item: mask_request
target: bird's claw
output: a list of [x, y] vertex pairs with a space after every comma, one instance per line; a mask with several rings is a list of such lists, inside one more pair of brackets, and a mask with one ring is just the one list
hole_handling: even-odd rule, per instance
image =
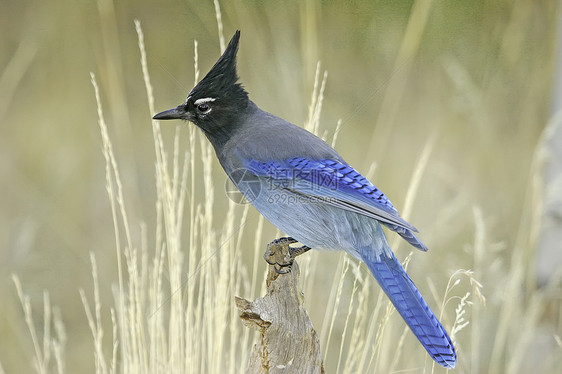
[[[267, 263], [273, 266], [275, 271], [279, 274], [286, 274], [290, 272], [295, 257], [304, 253], [311, 249], [307, 246], [293, 247], [289, 245], [299, 242], [291, 237], [284, 237], [275, 240], [268, 244], [267, 248], [264, 254], [264, 258]], [[282, 249], [287, 248], [286, 251]]]

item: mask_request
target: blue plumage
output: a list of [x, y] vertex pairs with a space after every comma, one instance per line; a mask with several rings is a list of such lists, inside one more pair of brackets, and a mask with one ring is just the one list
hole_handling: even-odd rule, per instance
[[324, 197], [328, 203], [337, 204], [332, 198], [339, 197], [342, 201], [338, 201], [343, 208], [347, 207], [359, 211], [364, 210], [363, 214], [367, 214], [378, 220], [390, 229], [398, 233], [413, 246], [427, 252], [427, 247], [412, 233], [418, 230], [402, 219], [393, 205], [386, 195], [352, 167], [346, 163], [331, 159], [313, 160], [301, 157], [294, 157], [283, 161], [275, 161], [259, 162], [255, 160], [248, 160], [245, 166], [258, 175], [276, 179], [278, 184], [282, 179], [285, 184], [292, 182], [300, 186], [294, 186], [297, 191], [307, 193], [320, 198]]
[[448, 368], [454, 368], [456, 361], [456, 354], [451, 340], [443, 327], [431, 310], [406, 272], [393, 253], [391, 257], [383, 256], [379, 259], [363, 258], [368, 267], [392, 302], [402, 317], [433, 359], [441, 365]]
[[[297, 221], [300, 226], [303, 222], [308, 227], [318, 227], [317, 216], [330, 216], [331, 209], [316, 206], [318, 201], [335, 208], [349, 210], [349, 215], [358, 213], [353, 209], [348, 209], [330, 198], [336, 196], [349, 202], [362, 201], [369, 201], [371, 209], [359, 214], [369, 217], [378, 209], [394, 214], [398, 220], [398, 213], [388, 198], [364, 177], [349, 165], [333, 160], [311, 160], [300, 157], [281, 161], [259, 162], [255, 160], [249, 160], [246, 165], [250, 171], [263, 180], [266, 191], [260, 191], [261, 200], [265, 200], [273, 193], [286, 193], [286, 201], [292, 200], [288, 197], [295, 194], [313, 199], [309, 204], [316, 207], [316, 211], [311, 215], [309, 209], [304, 215], [315, 217], [313, 223], [301, 218]], [[450, 338], [425, 301], [391, 250], [382, 231], [376, 221], [360, 217], [362, 227], [375, 226], [372, 230], [359, 234], [372, 239], [365, 245], [359, 242], [352, 243], [350, 248], [342, 248], [347, 252], [365, 262], [400, 314], [434, 360], [443, 366], [453, 368], [456, 361], [456, 355]], [[309, 235], [305, 237], [293, 233], [304, 231], [290, 224], [284, 230], [298, 238], [303, 243], [314, 248], [322, 248], [327, 240]], [[427, 249], [411, 231], [395, 224], [387, 223], [388, 227], [396, 231], [417, 248]], [[282, 227], [287, 226], [285, 222], [295, 222], [288, 217], [268, 217], [268, 207], [262, 208], [258, 200], [255, 204], [262, 213], [275, 224]], [[337, 227], [326, 227], [321, 233], [331, 232], [340, 237], [340, 241], [354, 242], [340, 233]], [[301, 209], [278, 203], [293, 214]], [[348, 217], [342, 216], [347, 221], [353, 221]], [[340, 225], [342, 220], [337, 220], [336, 226]], [[372, 240], [374, 235], [379, 241]]]
[[155, 115], [154, 119], [183, 119], [192, 122], [202, 130], [214, 147], [218, 158], [226, 173], [258, 211], [273, 224], [306, 246], [314, 249], [341, 250], [364, 262], [417, 338], [436, 362], [447, 368], [454, 368], [456, 361], [455, 349], [446, 331], [431, 310], [389, 247], [382, 225], [396, 232], [416, 248], [426, 251], [426, 247], [413, 233], [418, 231], [402, 218], [386, 195], [352, 167], [328, 144], [305, 130], [260, 109], [249, 99], [247, 93], [239, 83], [236, 71], [236, 58], [239, 36], [237, 32], [221, 57], [211, 70], [190, 93], [185, 102], [177, 107]]

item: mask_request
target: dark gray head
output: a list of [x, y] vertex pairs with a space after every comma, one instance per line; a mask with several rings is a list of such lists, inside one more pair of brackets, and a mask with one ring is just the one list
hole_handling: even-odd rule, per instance
[[175, 108], [157, 114], [152, 118], [157, 120], [180, 119], [192, 122], [203, 130], [209, 139], [214, 143], [215, 138], [227, 137], [238, 124], [236, 120], [239, 116], [248, 107], [249, 101], [248, 94], [239, 82], [236, 67], [236, 57], [241, 32], [237, 30], [223, 54], [203, 79], [192, 89], [184, 103]]

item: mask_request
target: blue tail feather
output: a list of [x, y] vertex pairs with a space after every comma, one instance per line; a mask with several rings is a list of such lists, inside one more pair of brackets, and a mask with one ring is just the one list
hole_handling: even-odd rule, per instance
[[392, 258], [383, 253], [378, 259], [366, 255], [362, 256], [364, 261], [397, 310], [432, 358], [443, 367], [454, 368], [457, 359], [455, 349], [451, 340], [444, 328], [424, 300], [417, 288], [395, 256], [389, 251]]

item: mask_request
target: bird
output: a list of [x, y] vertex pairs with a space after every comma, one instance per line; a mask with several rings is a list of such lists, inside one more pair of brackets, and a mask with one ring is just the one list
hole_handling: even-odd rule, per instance
[[154, 115], [153, 120], [167, 120], [178, 119], [190, 122], [199, 128], [210, 142], [223, 169], [244, 196], [272, 224], [290, 236], [288, 241], [304, 244], [296, 252], [301, 253], [311, 248], [318, 250], [341, 250], [366, 264], [368, 268], [406, 323], [434, 361], [446, 368], [455, 368], [457, 357], [453, 342], [389, 246], [383, 226], [397, 233], [412, 246], [423, 251], [428, 249], [416, 235], [417, 229], [401, 217], [387, 196], [348, 163], [326, 142], [304, 129], [261, 109], [249, 98], [249, 94], [240, 82], [237, 70], [237, 55], [241, 33], [237, 30], [222, 55], [210, 70], [189, 93], [185, 102], [176, 107]]

